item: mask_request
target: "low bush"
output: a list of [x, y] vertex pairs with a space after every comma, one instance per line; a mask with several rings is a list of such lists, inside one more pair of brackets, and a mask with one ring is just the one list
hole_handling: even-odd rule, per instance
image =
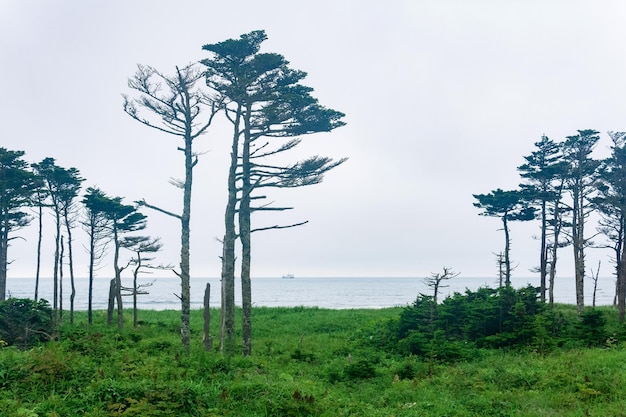
[[34, 344], [52, 339], [54, 332], [54, 327], [51, 308], [48, 302], [44, 300], [35, 301], [30, 299], [24, 299], [10, 298], [0, 303], [0, 340], [4, 341], [6, 344], [16, 346], [20, 348], [27, 348], [33, 346]]

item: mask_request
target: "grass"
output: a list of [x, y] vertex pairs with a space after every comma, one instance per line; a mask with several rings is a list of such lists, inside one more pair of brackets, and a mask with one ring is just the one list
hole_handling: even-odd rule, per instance
[[[23, 352], [7, 346], [0, 349], [0, 416], [239, 416], [359, 416], [366, 417], [389, 416], [522, 416], [527, 417], [626, 416], [626, 343], [614, 340], [609, 347], [586, 349], [578, 348], [555, 350], [548, 354], [484, 350], [467, 362], [447, 364], [413, 356], [407, 357], [375, 348], [366, 341], [381, 323], [397, 317], [402, 309], [362, 310], [329, 310], [314, 308], [258, 308], [253, 310], [253, 356], [226, 358], [216, 352], [204, 352], [201, 347], [202, 311], [192, 311], [192, 350], [187, 356], [180, 347], [179, 313], [174, 311], [140, 311], [140, 328], [133, 329], [130, 314], [124, 331], [105, 326], [105, 313], [97, 312], [93, 326], [86, 325], [86, 314], [79, 313], [73, 326], [63, 326], [59, 340]], [[216, 332], [219, 312], [212, 313]]]

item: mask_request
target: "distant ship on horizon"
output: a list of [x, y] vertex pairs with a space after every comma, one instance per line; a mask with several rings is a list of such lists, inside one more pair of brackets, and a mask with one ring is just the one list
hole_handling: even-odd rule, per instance
[[290, 273], [284, 275], [283, 274], [282, 279], [293, 279], [295, 278], [294, 274]]

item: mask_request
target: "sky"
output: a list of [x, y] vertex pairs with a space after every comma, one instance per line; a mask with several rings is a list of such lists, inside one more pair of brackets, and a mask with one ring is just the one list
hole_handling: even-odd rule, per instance
[[[621, 1], [529, 0], [392, 0], [240, 1], [236, 2], [141, 0], [82, 1], [4, 0], [0, 1], [0, 147], [25, 151], [24, 160], [35, 163], [52, 156], [60, 166], [77, 168], [85, 179], [84, 187], [94, 186], [129, 203], [140, 199], [174, 212], [182, 211], [182, 193], [167, 182], [184, 175], [179, 139], [141, 125], [122, 111], [122, 94], [133, 93], [126, 85], [139, 64], [150, 65], [165, 73], [209, 56], [201, 47], [263, 28], [268, 34], [261, 51], [283, 54], [293, 68], [309, 73], [302, 83], [313, 88], [320, 104], [344, 112], [346, 125], [330, 133], [307, 136], [293, 154], [293, 161], [312, 155], [350, 158], [316, 186], [268, 192], [269, 200], [294, 209], [284, 213], [254, 215], [254, 227], [309, 221], [303, 227], [253, 234], [252, 277], [273, 277], [288, 273], [310, 277], [426, 277], [446, 266], [466, 277], [496, 277], [496, 254], [505, 248], [499, 219], [480, 216], [472, 195], [519, 186], [518, 168], [544, 134], [557, 142], [586, 128], [602, 132], [596, 156], [607, 156], [610, 146], [607, 131], [626, 131], [626, 55], [624, 51], [626, 3]], [[218, 277], [219, 273], [230, 129], [222, 117], [193, 146], [202, 155], [194, 171], [191, 234], [191, 277]], [[538, 223], [511, 224], [512, 254], [516, 277], [532, 276], [539, 259]], [[164, 247], [155, 262], [179, 264], [180, 227], [177, 220], [146, 209], [149, 224], [145, 234], [163, 239]], [[33, 277], [36, 257], [36, 226], [20, 231], [9, 250], [9, 277]], [[52, 216], [46, 216], [42, 276], [52, 276], [53, 240]], [[75, 275], [87, 276], [86, 234], [75, 232]], [[607, 251], [593, 248], [587, 255], [589, 269], [602, 262], [601, 276], [612, 273]], [[573, 259], [565, 248], [558, 269], [559, 276], [573, 275]], [[102, 277], [112, 276], [113, 266], [107, 257], [96, 274]]]

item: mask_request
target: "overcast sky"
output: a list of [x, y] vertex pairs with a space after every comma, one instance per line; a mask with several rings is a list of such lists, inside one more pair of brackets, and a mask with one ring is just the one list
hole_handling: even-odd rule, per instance
[[[504, 240], [498, 219], [479, 216], [471, 194], [518, 187], [517, 168], [543, 134], [559, 141], [581, 129], [595, 129], [603, 133], [597, 155], [608, 153], [608, 131], [626, 130], [626, 56], [624, 52], [626, 1], [471, 1], [467, 0], [315, 1], [242, 0], [238, 2], [131, 0], [84, 1], [4, 0], [0, 2], [0, 147], [25, 151], [28, 163], [52, 156], [61, 167], [76, 167], [86, 179], [84, 186], [97, 186], [110, 195], [124, 197], [127, 203], [143, 198], [170, 211], [181, 211], [182, 194], [167, 182], [184, 174], [178, 139], [143, 126], [122, 112], [122, 94], [130, 92], [126, 84], [138, 64], [151, 65], [165, 73], [208, 56], [200, 47], [262, 28], [269, 35], [261, 50], [283, 54], [294, 68], [309, 72], [303, 83], [313, 88], [321, 104], [345, 113], [347, 125], [329, 134], [307, 136], [293, 158], [317, 154], [350, 160], [327, 175], [322, 185], [270, 194], [270, 200], [295, 209], [279, 215], [254, 215], [253, 222], [258, 226], [309, 220], [304, 227], [253, 235], [253, 277], [278, 276], [288, 272], [301, 276], [427, 276], [447, 265], [467, 277], [496, 277], [495, 253], [503, 251]], [[194, 144], [202, 155], [195, 171], [192, 214], [192, 277], [219, 277], [221, 248], [216, 239], [222, 235], [229, 128], [222, 119]], [[538, 223], [511, 225], [514, 275], [527, 277], [538, 263]], [[148, 233], [165, 241], [159, 262], [178, 264], [179, 222], [156, 212], [144, 211], [149, 217]], [[11, 247], [9, 277], [35, 275], [36, 228], [33, 224]], [[76, 276], [87, 275], [86, 235], [75, 233]], [[47, 218], [43, 276], [52, 276], [53, 232], [51, 217]], [[603, 259], [603, 276], [611, 273], [606, 251], [594, 250], [587, 255], [590, 268]], [[561, 276], [572, 275], [571, 249], [564, 250], [559, 270]], [[110, 277], [113, 267], [107, 261], [97, 275]]]

